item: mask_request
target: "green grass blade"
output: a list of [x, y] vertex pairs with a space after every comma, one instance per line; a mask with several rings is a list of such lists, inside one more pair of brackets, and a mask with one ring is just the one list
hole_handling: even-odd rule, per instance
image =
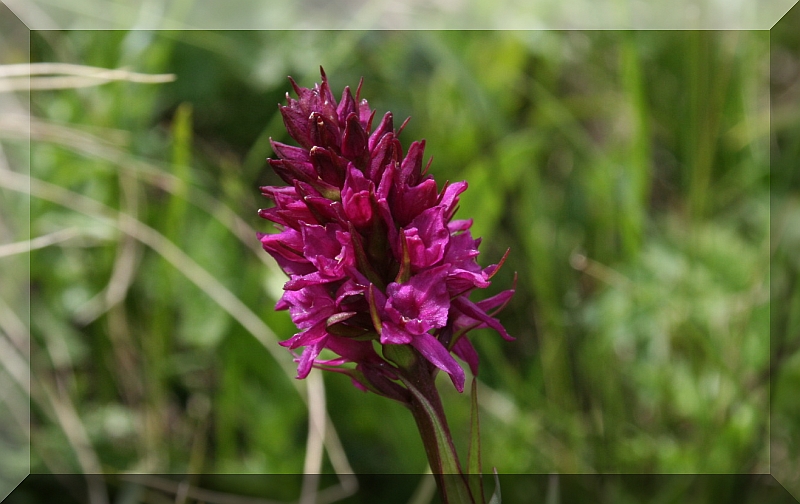
[[468, 467], [467, 473], [468, 483], [473, 496], [479, 498], [478, 502], [484, 502], [483, 494], [481, 459], [480, 434], [480, 428], [478, 404], [477, 391], [477, 379], [473, 377], [471, 389], [471, 419], [470, 442], [467, 467]]

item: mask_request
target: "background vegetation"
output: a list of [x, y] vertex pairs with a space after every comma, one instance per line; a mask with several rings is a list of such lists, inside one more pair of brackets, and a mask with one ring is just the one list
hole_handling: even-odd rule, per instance
[[[338, 375], [297, 383], [289, 356], [277, 343], [295, 332], [287, 313], [272, 311], [284, 280], [254, 236], [273, 229], [255, 213], [264, 204], [257, 186], [280, 183], [265, 163], [271, 138], [288, 142], [277, 107], [290, 87], [286, 75], [311, 87], [322, 64], [336, 93], [364, 78], [362, 94], [376, 110], [412, 118], [402, 135], [403, 144], [425, 137], [436, 180], [468, 180], [459, 215], [474, 218], [474, 234], [483, 237], [481, 264], [494, 263], [509, 246], [512, 254], [487, 295], [506, 288], [518, 273], [518, 292], [500, 319], [518, 340], [509, 344], [488, 330], [472, 337], [481, 356], [483, 459], [502, 474], [558, 473], [777, 474], [799, 487], [800, 287], [799, 115], [800, 37], [790, 29], [764, 32], [37, 32], [30, 38], [33, 62], [58, 62], [176, 76], [173, 82], [145, 83], [131, 75], [97, 86], [74, 74], [62, 89], [31, 91], [31, 179], [27, 190], [6, 170], [2, 179], [4, 197], [21, 199], [30, 191], [30, 237], [48, 236], [52, 245], [31, 250], [32, 473], [326, 473], [320, 483], [288, 476], [269, 490], [269, 498], [289, 500], [317, 485], [338, 485], [344, 495], [352, 492], [353, 478], [331, 473], [423, 473], [427, 465], [409, 413], [385, 399], [363, 394]], [[737, 502], [737, 487], [723, 477], [701, 487], [691, 477], [679, 485], [610, 478], [602, 484], [561, 481], [543, 477], [527, 482], [508, 479], [507, 502], [545, 501], [652, 502]], [[180, 479], [118, 479], [111, 482], [115, 502], [178, 502]], [[468, 436], [469, 399], [442, 383], [441, 388], [455, 436]], [[259, 492], [264, 481], [206, 479], [204, 486], [248, 495]], [[429, 480], [411, 476], [392, 497], [407, 503], [416, 487], [424, 503]], [[328, 416], [324, 458], [309, 416], [320, 415], [323, 396]], [[5, 131], [6, 157], [22, 156], [23, 147]], [[102, 500], [104, 485], [89, 479], [90, 496]], [[381, 492], [380, 484], [361, 479], [361, 493]], [[213, 501], [184, 493], [185, 502]]]

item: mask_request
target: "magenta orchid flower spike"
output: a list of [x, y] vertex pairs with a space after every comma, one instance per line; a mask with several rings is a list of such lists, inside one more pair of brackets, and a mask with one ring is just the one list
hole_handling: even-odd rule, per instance
[[[271, 141], [277, 159], [267, 160], [287, 186], [260, 188], [275, 205], [259, 211], [260, 216], [275, 223], [279, 233], [258, 235], [263, 246], [289, 277], [276, 309], [287, 309], [300, 332], [280, 343], [295, 353], [299, 378], [305, 378], [314, 367], [349, 375], [356, 386], [402, 402], [413, 409], [420, 396], [432, 404], [435, 411], [442, 410], [431, 381], [438, 369], [448, 374], [459, 393], [465, 389], [465, 372], [455, 357], [466, 363], [474, 376], [478, 371], [478, 355], [467, 337], [469, 330], [486, 327], [496, 330], [504, 339], [513, 340], [493, 315], [505, 306], [513, 294], [513, 288], [477, 303], [468, 299], [473, 290], [486, 288], [506, 257], [497, 264], [482, 269], [477, 262], [479, 240], [470, 235], [471, 220], [454, 219], [461, 193], [467, 189], [467, 182], [444, 183], [441, 188], [423, 166], [424, 140], [411, 143], [405, 156], [388, 111], [373, 130], [375, 113], [360, 96], [361, 82], [354, 97], [347, 86], [337, 104], [323, 70], [321, 83], [305, 89], [289, 78], [298, 98], [287, 97], [288, 105], [279, 107], [287, 130], [299, 147]], [[431, 459], [435, 472], [443, 472], [441, 453]], [[435, 441], [425, 440], [426, 448]]]
[[[486, 288], [499, 265], [482, 268], [476, 262], [480, 240], [470, 236], [471, 220], [453, 220], [460, 194], [467, 189], [467, 182], [445, 183], [440, 193], [432, 176], [422, 169], [424, 141], [412, 142], [405, 157], [389, 112], [371, 132], [375, 112], [360, 97], [360, 84], [355, 99], [346, 87], [338, 105], [322, 72], [322, 83], [309, 90], [291, 81], [299, 100], [287, 96], [288, 106], [279, 107], [288, 131], [301, 147], [271, 142], [278, 159], [267, 160], [288, 187], [262, 187], [263, 194], [274, 201], [275, 207], [259, 211], [261, 216], [277, 224], [279, 234], [258, 234], [265, 250], [271, 254], [290, 278], [276, 309], [288, 309], [300, 332], [281, 344], [293, 350], [303, 348], [298, 361], [298, 379], [307, 376], [312, 367], [337, 370], [351, 375], [359, 386], [379, 392], [398, 377], [390, 364], [375, 351], [371, 339], [383, 345], [408, 345], [449, 376], [459, 391], [464, 389], [465, 373], [452, 354], [464, 360], [476, 374], [479, 358], [465, 334], [476, 327], [492, 327], [508, 340], [512, 339], [489, 311], [503, 306], [511, 297], [512, 289], [477, 304], [468, 299], [475, 288]], [[325, 360], [319, 358], [322, 349], [332, 350], [339, 357]], [[356, 373], [344, 364], [354, 362]]]

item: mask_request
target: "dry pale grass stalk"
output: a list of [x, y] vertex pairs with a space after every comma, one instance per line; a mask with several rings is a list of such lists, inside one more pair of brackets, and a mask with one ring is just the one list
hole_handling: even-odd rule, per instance
[[[343, 449], [339, 443], [332, 424], [326, 414], [326, 405], [324, 381], [321, 373], [312, 373], [306, 378], [309, 412], [309, 429], [306, 447], [306, 456], [304, 466], [304, 475], [299, 504], [326, 504], [333, 503], [353, 495], [358, 490], [358, 483], [350, 467]], [[319, 489], [320, 474], [322, 470], [323, 455], [325, 446], [336, 472], [340, 479], [340, 483], [324, 489]], [[325, 442], [329, 438], [334, 438], [335, 442]]]
[[28, 358], [30, 353], [29, 344], [29, 332], [27, 324], [23, 321], [5, 301], [1, 296], [0, 299], [0, 328], [6, 335], [14, 346], [16, 351]]
[[79, 464], [87, 482], [90, 504], [108, 504], [108, 494], [103, 480], [95, 475], [102, 475], [102, 466], [79, 416], [67, 393], [63, 390], [56, 392], [43, 380], [39, 380], [39, 388], [44, 392], [63, 431], [78, 460]]
[[317, 494], [323, 459], [323, 441], [325, 437], [325, 422], [326, 404], [324, 382], [320, 373], [312, 373], [306, 381], [308, 402], [308, 432], [306, 446], [306, 454], [303, 471], [304, 475], [299, 504], [317, 504]]
[[164, 83], [174, 81], [176, 77], [174, 74], [148, 74], [133, 72], [126, 69], [109, 69], [80, 65], [61, 63], [34, 63], [24, 64], [0, 65], [0, 92], [66, 89], [96, 86], [114, 81], [124, 81], [147, 84]]
[[[132, 284], [142, 255], [138, 241], [127, 235], [120, 240], [110, 279], [106, 287], [100, 292], [76, 310], [76, 320], [83, 325], [87, 325], [118, 304], [126, 298], [128, 290]], [[135, 179], [128, 174], [120, 176], [120, 183], [122, 212], [135, 218], [138, 214], [138, 185]]]
[[[12, 429], [10, 425], [0, 426], [0, 432], [6, 441], [7, 446], [13, 447], [15, 443], [29, 444], [30, 430], [30, 395], [31, 391], [30, 374], [30, 367], [28, 361], [15, 347], [6, 334], [0, 331], [0, 403], [5, 410], [10, 412], [17, 429]], [[14, 436], [13, 432], [22, 433]]]
[[11, 342], [7, 335], [0, 333], [0, 364], [6, 371], [16, 384], [29, 396], [31, 395], [30, 372], [30, 366], [27, 359], [19, 352]]
[[43, 248], [63, 242], [79, 236], [80, 232], [74, 228], [67, 228], [28, 240], [0, 245], [0, 258], [24, 253]]
[[629, 288], [634, 284], [631, 280], [621, 273], [614, 269], [599, 262], [589, 258], [579, 252], [574, 252], [570, 258], [570, 265], [577, 270], [585, 273], [607, 284], [623, 290]]

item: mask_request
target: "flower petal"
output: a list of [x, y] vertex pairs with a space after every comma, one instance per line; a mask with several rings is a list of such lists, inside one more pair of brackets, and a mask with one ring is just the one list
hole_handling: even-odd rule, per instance
[[477, 377], [478, 373], [479, 357], [473, 345], [466, 336], [461, 336], [456, 342], [451, 351], [468, 364], [473, 375]]
[[411, 343], [413, 339], [413, 335], [407, 332], [397, 325], [389, 321], [383, 321], [380, 339], [381, 344], [407, 344]]
[[464, 296], [460, 296], [452, 300], [452, 303], [456, 308], [469, 317], [482, 322], [499, 333], [502, 337], [508, 341], [512, 341], [516, 338], [511, 337], [502, 325], [498, 320], [487, 315], [485, 311], [475, 304], [470, 301]]
[[465, 375], [464, 371], [443, 345], [438, 340], [428, 333], [423, 334], [415, 337], [411, 343], [426, 359], [440, 369], [448, 373], [456, 388], [459, 392], [463, 392], [465, 380]]

